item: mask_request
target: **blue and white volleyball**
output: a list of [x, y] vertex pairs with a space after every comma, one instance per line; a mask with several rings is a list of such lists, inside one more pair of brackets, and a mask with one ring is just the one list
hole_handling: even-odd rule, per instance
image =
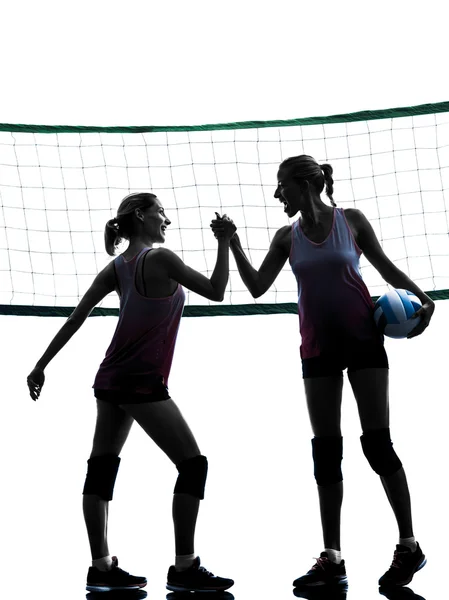
[[401, 289], [393, 289], [380, 297], [375, 304], [374, 309], [374, 318], [377, 326], [381, 333], [388, 337], [399, 339], [406, 338], [409, 333], [419, 324], [421, 317], [413, 319], [411, 318], [422, 305], [422, 304], [415, 294], [407, 290]]

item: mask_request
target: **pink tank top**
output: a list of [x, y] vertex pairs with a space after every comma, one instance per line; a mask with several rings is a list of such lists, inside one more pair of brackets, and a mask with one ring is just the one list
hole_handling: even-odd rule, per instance
[[378, 330], [374, 321], [374, 304], [359, 270], [359, 259], [362, 252], [356, 243], [342, 208], [334, 208], [332, 229], [326, 240], [321, 243], [315, 243], [308, 239], [299, 225], [299, 220], [293, 224], [291, 248], [289, 260], [298, 285], [298, 307], [300, 330], [302, 341], [300, 349], [301, 358], [305, 359], [319, 356], [325, 351], [341, 351], [343, 345], [356, 341], [370, 341], [384, 344], [384, 337]]
[[[116, 276], [121, 293], [119, 317], [116, 329], [110, 345], [96, 375], [92, 388], [111, 390], [120, 390], [138, 393], [150, 393], [158, 381], [167, 385], [173, 357], [176, 340], [185, 300], [184, 290], [180, 284], [171, 296], [164, 298], [147, 298], [138, 292], [135, 284], [137, 265], [142, 254], [152, 250], [144, 247], [134, 258], [127, 262], [121, 254], [114, 261]], [[146, 253], [142, 258], [142, 263], [145, 259]]]

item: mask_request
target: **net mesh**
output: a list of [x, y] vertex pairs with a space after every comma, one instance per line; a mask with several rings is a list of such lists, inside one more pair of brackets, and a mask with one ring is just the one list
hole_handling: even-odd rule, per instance
[[[387, 256], [428, 294], [437, 298], [449, 298], [449, 112], [432, 111], [426, 114], [353, 120], [349, 114], [338, 122], [283, 123], [195, 128], [147, 128], [125, 128], [120, 133], [111, 128], [50, 128], [0, 125], [0, 310], [5, 314], [62, 314], [63, 307], [71, 312], [90, 285], [94, 276], [112, 259], [105, 252], [103, 234], [106, 221], [114, 216], [123, 197], [131, 192], [152, 191], [160, 198], [172, 223], [167, 233], [166, 246], [181, 256], [185, 263], [209, 277], [214, 269], [217, 243], [209, 227], [215, 211], [228, 214], [236, 223], [241, 242], [253, 266], [259, 267], [278, 228], [290, 223], [275, 195], [277, 167], [284, 158], [301, 154], [312, 155], [319, 163], [328, 162], [334, 167], [334, 200], [339, 208], [359, 207], [370, 221]], [[231, 258], [230, 280], [219, 313], [274, 312], [296, 306], [296, 281], [287, 264], [266, 294], [256, 301], [246, 289]], [[362, 276], [374, 298], [385, 292], [387, 284], [362, 254], [360, 261]], [[189, 291], [185, 302], [190, 314], [213, 314], [217, 304]], [[104, 299], [98, 308], [116, 311], [120, 302], [114, 292]]]

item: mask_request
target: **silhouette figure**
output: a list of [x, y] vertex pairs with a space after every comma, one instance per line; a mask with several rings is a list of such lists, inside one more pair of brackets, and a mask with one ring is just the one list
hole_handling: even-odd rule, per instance
[[105, 248], [111, 256], [122, 239], [129, 240], [129, 247], [97, 275], [92, 285], [28, 377], [29, 394], [35, 401], [39, 396], [45, 380], [43, 369], [80, 327], [98, 302], [114, 290], [120, 295], [120, 315], [114, 336], [97, 373], [93, 387], [98, 409], [96, 426], [83, 494], [83, 510], [93, 561], [87, 576], [87, 589], [94, 592], [138, 589], [148, 584], [145, 577], [131, 575], [119, 567], [117, 557], [110, 555], [107, 538], [108, 510], [120, 462], [119, 455], [126, 441], [132, 425], [135, 420], [176, 466], [179, 474], [174, 490], [173, 509], [176, 554], [175, 563], [168, 571], [167, 588], [176, 591], [225, 590], [233, 585], [233, 579], [217, 577], [203, 567], [194, 552], [194, 534], [200, 499], [203, 499], [208, 465], [206, 457], [202, 455], [192, 433], [175, 402], [171, 399], [167, 387], [185, 296], [182, 285], [211, 300], [222, 301], [229, 276], [229, 241], [236, 228], [226, 216], [220, 219], [221, 225], [215, 269], [210, 279], [185, 265], [181, 259], [166, 248], [152, 248], [155, 243], [163, 244], [170, 222], [159, 199], [152, 193], [138, 193], [127, 196], [120, 204], [116, 218], [107, 222], [105, 229]]
[[[312, 453], [319, 497], [324, 543], [324, 550], [311, 569], [293, 582], [294, 587], [347, 582], [345, 564], [341, 557], [340, 536], [340, 517], [343, 494], [341, 463], [343, 454], [343, 440], [340, 427], [343, 374], [345, 367], [357, 403], [363, 433], [361, 440], [363, 451], [372, 469], [379, 475], [397, 520], [400, 539], [390, 568], [379, 580], [379, 584], [404, 585], [410, 582], [415, 572], [424, 566], [425, 558], [413, 534], [409, 491], [402, 463], [394, 451], [390, 436], [388, 382], [389, 366], [382, 335], [378, 330], [373, 317], [374, 305], [359, 270], [359, 259], [362, 252], [390, 285], [412, 291], [424, 304], [415, 314], [423, 317], [408, 337], [420, 335], [428, 325], [434, 311], [434, 302], [388, 259], [381, 247], [369, 222], [359, 209], [337, 209], [333, 196], [332, 166], [328, 164], [319, 165], [311, 156], [302, 155], [283, 160], [278, 171], [278, 183], [274, 196], [283, 204], [285, 213], [291, 219], [300, 211], [301, 217], [292, 224], [279, 229], [273, 239], [266, 257], [258, 270], [254, 269], [245, 255], [237, 233], [231, 238], [231, 248], [242, 280], [255, 298], [262, 296], [271, 286], [288, 259], [298, 284], [298, 309], [302, 342], [300, 350], [306, 399], [313, 433]], [[224, 224], [215, 219], [211, 225], [215, 234], [222, 235]], [[333, 207], [326, 205], [320, 197], [324, 187]]]

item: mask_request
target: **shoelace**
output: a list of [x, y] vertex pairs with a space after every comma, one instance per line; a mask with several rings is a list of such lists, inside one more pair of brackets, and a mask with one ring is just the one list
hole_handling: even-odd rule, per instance
[[203, 566], [199, 566], [198, 569], [198, 573], [199, 571], [202, 575], [210, 577], [215, 577], [212, 573], [206, 570]]
[[106, 573], [111, 573], [114, 577], [123, 576], [129, 576], [129, 573], [125, 571], [121, 568], [116, 565], [116, 564], [112, 566], [112, 568]]
[[329, 559], [325, 557], [318, 557], [320, 558], [312, 557], [318, 562], [311, 568], [313, 569], [315, 569], [322, 568], [324, 571], [325, 569], [324, 563], [325, 565], [328, 561], [329, 563]]
[[399, 555], [400, 554], [407, 554], [404, 552], [399, 552], [396, 550], [395, 549], [392, 564], [390, 568], [400, 568], [402, 563], [401, 559]]

